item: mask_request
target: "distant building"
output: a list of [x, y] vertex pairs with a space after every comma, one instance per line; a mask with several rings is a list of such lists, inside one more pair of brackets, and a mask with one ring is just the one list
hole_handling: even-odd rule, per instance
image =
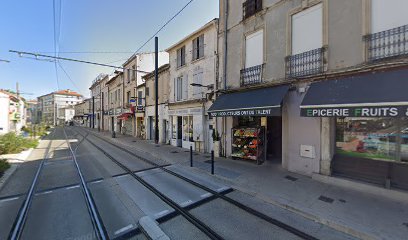
[[75, 114], [75, 110], [74, 106], [70, 105], [66, 107], [64, 107], [59, 109], [58, 120], [58, 125], [62, 125], [74, 119]]
[[67, 89], [68, 90], [62, 90], [54, 92], [38, 97], [38, 108], [41, 122], [50, 125], [57, 125], [59, 117], [59, 111], [58, 109], [67, 107], [68, 106], [72, 106], [78, 103], [83, 101], [83, 96], [80, 94], [71, 90]]
[[4, 134], [10, 132], [15, 132], [18, 134], [20, 133], [21, 129], [26, 123], [26, 112], [24, 99], [15, 93], [5, 90], [0, 90], [0, 134]]
[[38, 109], [38, 101], [36, 100], [28, 100], [26, 103], [26, 109], [27, 115], [26, 119], [27, 123], [32, 124], [38, 124], [40, 119], [39, 120]]

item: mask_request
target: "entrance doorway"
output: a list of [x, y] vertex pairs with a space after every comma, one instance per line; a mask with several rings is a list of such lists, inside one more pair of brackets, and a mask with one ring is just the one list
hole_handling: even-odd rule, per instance
[[177, 139], [181, 141], [183, 132], [182, 131], [182, 118], [183, 117], [179, 116], [177, 118]]
[[280, 116], [274, 116], [272, 117], [268, 117], [267, 120], [267, 133], [266, 137], [267, 141], [267, 160], [272, 160], [272, 161], [281, 163], [282, 161], [282, 117]]

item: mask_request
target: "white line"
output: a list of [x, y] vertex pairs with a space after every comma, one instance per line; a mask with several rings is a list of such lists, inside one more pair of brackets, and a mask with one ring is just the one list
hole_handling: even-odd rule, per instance
[[99, 181], [91, 182], [91, 184], [94, 184], [102, 182], [104, 180], [97, 180]]
[[225, 187], [221, 187], [217, 189], [217, 192], [221, 192], [229, 189], [231, 188], [229, 187], [223, 186]]
[[202, 198], [206, 198], [212, 196], [212, 194], [208, 192], [206, 193], [201, 195]]
[[180, 204], [180, 206], [184, 207], [194, 202], [192, 200], [188, 200]]
[[129, 225], [122, 228], [114, 232], [115, 235], [121, 234], [122, 233], [134, 227], [134, 226], [133, 224], [129, 224]]
[[170, 211], [168, 210], [164, 210], [160, 212], [155, 214], [155, 215], [153, 216], [158, 217], [162, 216], [168, 213]]
[[52, 191], [48, 191], [44, 192], [36, 194], [37, 196], [42, 195], [48, 194], [54, 192]]
[[78, 188], [79, 188], [79, 185], [75, 185], [77, 186], [73, 186], [65, 188], [67, 190]]
[[19, 199], [19, 197], [16, 197], [12, 198], [0, 200], [0, 202], [6, 202], [15, 200]]

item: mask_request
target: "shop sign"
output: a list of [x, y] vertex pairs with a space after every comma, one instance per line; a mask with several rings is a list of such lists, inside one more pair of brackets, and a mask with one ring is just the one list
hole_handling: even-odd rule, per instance
[[329, 108], [301, 108], [301, 116], [306, 117], [408, 117], [408, 106], [392, 106], [390, 107], [383, 106], [379, 107], [351, 107]]
[[202, 109], [200, 108], [188, 108], [190, 109], [186, 109], [170, 110], [168, 111], [169, 115], [173, 116], [176, 115], [197, 115], [202, 114]]
[[241, 110], [220, 111], [214, 112], [209, 112], [210, 116], [215, 117], [227, 117], [246, 116], [270, 116], [274, 114], [276, 109], [277, 108], [265, 108], [263, 109]]

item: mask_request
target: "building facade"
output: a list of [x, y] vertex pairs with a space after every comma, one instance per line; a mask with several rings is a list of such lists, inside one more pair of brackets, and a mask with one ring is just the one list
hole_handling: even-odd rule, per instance
[[48, 125], [57, 125], [59, 117], [58, 114], [60, 108], [64, 108], [68, 106], [72, 106], [83, 101], [83, 96], [80, 94], [71, 90], [67, 89], [68, 90], [63, 90], [57, 91], [38, 97], [38, 103], [40, 114], [41, 122]]
[[0, 90], [0, 112], [3, 114], [0, 114], [0, 134], [5, 134], [11, 132], [16, 132], [18, 135], [21, 131], [21, 127], [26, 126], [26, 104], [24, 99], [16, 94], [7, 90]]
[[[170, 143], [169, 132], [170, 127], [169, 126], [168, 110], [169, 90], [170, 75], [169, 71], [170, 65], [166, 64], [158, 68], [158, 129], [159, 143], [163, 143], [167, 144]], [[146, 135], [146, 139], [151, 140], [155, 140], [155, 103], [156, 99], [155, 90], [155, 72], [153, 71], [143, 77], [145, 84], [145, 117]]]
[[390, 4], [380, 0], [339, 1], [331, 0], [259, 0], [235, 1], [221, 0], [219, 42], [221, 56], [219, 77], [216, 91], [221, 93], [209, 111], [212, 116], [218, 119], [217, 129], [221, 132], [222, 154], [232, 158], [254, 160], [259, 163], [266, 161], [277, 162], [290, 171], [311, 175], [315, 174], [344, 176], [385, 186], [408, 188], [403, 172], [407, 173], [405, 129], [408, 123], [404, 115], [407, 111], [405, 98], [399, 89], [407, 89], [407, 82], [397, 81], [405, 76], [407, 67], [404, 60], [408, 19], [402, 11], [408, 2], [401, 0]]
[[212, 150], [212, 143], [211, 132], [213, 121], [207, 113], [207, 110], [211, 104], [211, 98], [215, 82], [217, 70], [217, 59], [218, 55], [217, 46], [218, 19], [214, 19], [193, 33], [167, 49], [170, 57], [170, 64], [169, 103], [168, 112], [170, 124], [171, 145], [186, 148], [191, 146], [194, 150], [202, 152], [208, 152]]

